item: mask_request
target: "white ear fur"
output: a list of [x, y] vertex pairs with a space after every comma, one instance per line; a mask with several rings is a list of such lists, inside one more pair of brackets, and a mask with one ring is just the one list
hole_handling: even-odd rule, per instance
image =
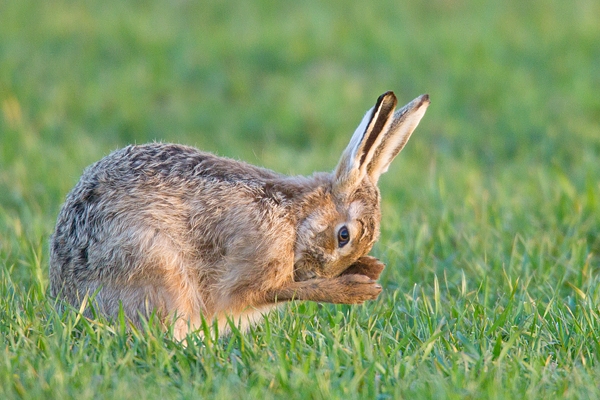
[[373, 182], [377, 182], [381, 174], [385, 173], [388, 169], [390, 164], [407, 143], [412, 133], [419, 123], [430, 103], [429, 96], [426, 94], [415, 99], [405, 106], [394, 113], [392, 120], [380, 143], [376, 149], [370, 163], [367, 168], [368, 173]]
[[397, 102], [395, 95], [391, 92], [386, 92], [378, 98], [376, 105], [365, 114], [361, 122], [355, 131], [339, 162], [335, 172], [336, 180], [336, 184], [340, 186], [352, 185], [360, 181], [366, 175], [368, 166], [380, 143], [392, 120], [392, 114]]

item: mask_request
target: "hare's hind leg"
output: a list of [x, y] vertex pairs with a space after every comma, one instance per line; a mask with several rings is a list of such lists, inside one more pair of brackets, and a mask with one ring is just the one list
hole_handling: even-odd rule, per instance
[[149, 318], [154, 312], [164, 324], [175, 323], [176, 336], [186, 335], [188, 324], [194, 328], [199, 324], [200, 315], [206, 312], [203, 299], [203, 291], [193, 274], [194, 268], [190, 267], [191, 261], [182, 255], [181, 246], [174, 245], [169, 239], [156, 235], [147, 245], [138, 249], [133, 258], [128, 260], [132, 268], [127, 270], [121, 269], [122, 273], [116, 278], [112, 278], [99, 285], [91, 285], [96, 288], [100, 287], [96, 296], [96, 302], [101, 312], [112, 318], [117, 317], [121, 308], [132, 323], [139, 326], [142, 318]]
[[143, 320], [149, 319], [154, 313], [161, 323], [166, 327], [174, 322], [174, 336], [179, 339], [184, 337], [190, 328], [195, 330], [199, 325], [200, 314], [204, 311], [199, 310], [198, 301], [187, 298], [181, 289], [182, 285], [178, 284], [178, 290], [170, 286], [155, 283], [146, 285], [134, 284], [123, 286], [117, 286], [110, 284], [102, 285], [91, 297], [92, 306], [102, 314], [111, 319], [116, 320], [122, 310], [126, 319], [135, 326], [141, 328]]
[[[202, 284], [197, 278], [196, 267], [190, 266], [193, 262], [171, 248], [154, 248], [155, 255], [152, 259], [155, 266], [159, 266], [157, 278], [151, 286], [150, 304], [155, 306], [162, 321], [166, 324], [174, 323], [174, 335], [176, 339], [183, 339], [188, 331], [196, 329], [201, 326], [202, 317], [211, 311], [206, 308], [205, 295], [205, 289]], [[142, 309], [145, 305], [140, 304]]]
[[136, 258], [130, 265], [136, 265], [123, 282], [119, 282], [123, 285], [114, 287], [121, 290], [117, 297], [128, 303], [127, 307], [146, 316], [155, 310], [165, 324], [169, 324], [175, 321], [175, 333], [180, 336], [186, 334], [188, 325], [194, 328], [199, 324], [200, 315], [206, 312], [204, 297], [205, 293], [198, 276], [198, 270], [203, 269], [198, 264], [199, 260], [191, 259], [189, 254], [194, 254], [194, 250], [176, 234], [143, 227], [137, 231], [136, 242], [130, 246], [135, 249], [134, 254]]

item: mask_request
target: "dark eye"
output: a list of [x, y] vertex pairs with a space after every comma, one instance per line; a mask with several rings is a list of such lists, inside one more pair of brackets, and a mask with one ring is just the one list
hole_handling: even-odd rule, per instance
[[340, 248], [343, 247], [349, 242], [350, 238], [350, 234], [348, 228], [345, 226], [343, 226], [339, 229], [338, 234], [338, 244]]

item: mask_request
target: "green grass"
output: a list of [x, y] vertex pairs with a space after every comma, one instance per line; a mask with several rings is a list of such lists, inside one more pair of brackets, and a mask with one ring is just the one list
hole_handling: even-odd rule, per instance
[[[502, 1], [467, 0], [330, 2], [308, 1], [203, 2], [20, 0], [0, 4], [0, 398], [332, 398], [600, 398], [600, 95], [600, 3], [593, 0]], [[383, 200], [382, 236], [373, 253], [388, 264], [382, 278], [384, 292], [378, 300], [359, 307], [307, 304], [288, 304], [251, 331], [218, 338], [192, 337], [186, 348], [152, 325], [138, 333], [100, 319], [87, 320], [74, 312], [56, 313], [52, 299], [47, 299], [48, 239], [61, 203], [85, 167], [119, 146], [156, 140], [184, 143], [288, 173], [301, 174], [332, 168], [360, 118], [382, 92], [392, 89], [404, 103], [427, 91], [433, 102], [408, 146], [381, 181]]]

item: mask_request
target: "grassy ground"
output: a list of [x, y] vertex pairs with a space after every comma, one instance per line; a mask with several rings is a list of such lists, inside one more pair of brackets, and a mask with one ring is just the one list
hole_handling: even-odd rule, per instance
[[[218, 398], [600, 398], [600, 23], [600, 3], [593, 0], [502, 1], [436, 0], [425, 2], [268, 1], [206, 2], [19, 0], [0, 4], [0, 398], [178, 398], [203, 396]], [[385, 292], [377, 301], [357, 307], [291, 303], [250, 332], [203, 340], [195, 337], [186, 349], [151, 326], [143, 332], [126, 333], [121, 326], [56, 311], [45, 294], [48, 281], [48, 239], [61, 203], [85, 166], [124, 144], [157, 140], [185, 143], [289, 173], [304, 174], [333, 167], [356, 124], [381, 92], [391, 89], [405, 102], [428, 91], [433, 103], [409, 145], [381, 181], [384, 219], [381, 239], [373, 252], [389, 265], [382, 277]]]

